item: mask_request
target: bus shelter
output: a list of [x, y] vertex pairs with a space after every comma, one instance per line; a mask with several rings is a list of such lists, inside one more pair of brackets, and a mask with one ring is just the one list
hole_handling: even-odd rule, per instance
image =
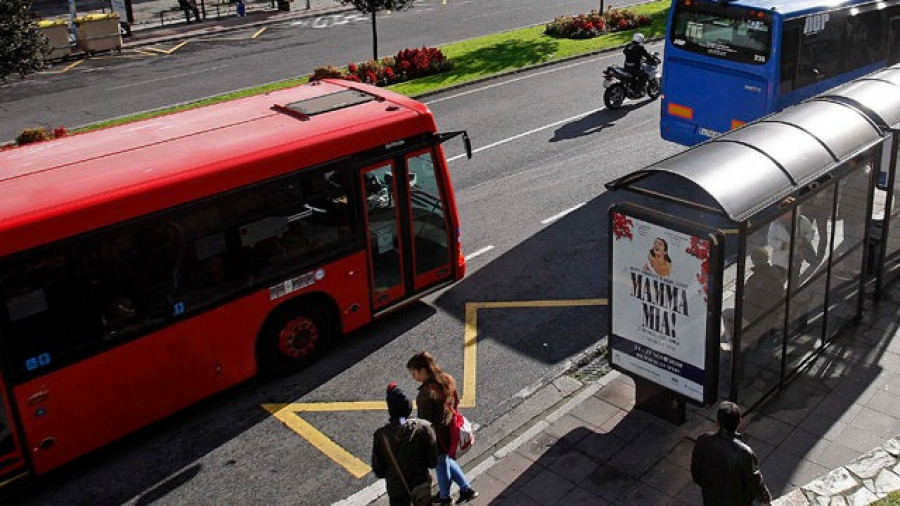
[[900, 277], [900, 208], [897, 204], [900, 193], [900, 184], [893, 169], [897, 165], [900, 142], [900, 102], [896, 97], [900, 90], [900, 65], [874, 73], [842, 86], [822, 95], [821, 99], [841, 102], [862, 111], [885, 132], [890, 144], [889, 149], [884, 150], [873, 199], [873, 218], [870, 242], [872, 247], [868, 257], [868, 272], [876, 301], [880, 296], [885, 286]]
[[[610, 361], [614, 368], [636, 378], [638, 406], [678, 423], [684, 419], [684, 401], [707, 405], [725, 397], [751, 409], [775, 391], [841, 335], [846, 326], [861, 315], [868, 279], [889, 280], [882, 264], [872, 265], [875, 251], [898, 265], [888, 273], [900, 272], [900, 233], [892, 230], [888, 210], [898, 187], [894, 177], [897, 155], [896, 123], [900, 123], [900, 89], [897, 71], [891, 69], [889, 79], [857, 83], [763, 119], [608, 183], [606, 188], [619, 194], [609, 212]], [[878, 211], [874, 207], [879, 180], [894, 191], [881, 193]]]

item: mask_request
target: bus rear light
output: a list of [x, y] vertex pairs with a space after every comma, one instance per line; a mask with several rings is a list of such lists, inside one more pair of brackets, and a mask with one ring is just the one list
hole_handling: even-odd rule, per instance
[[733, 119], [731, 121], [731, 130], [737, 129], [747, 123], [741, 120]]
[[689, 120], [693, 120], [693, 109], [685, 106], [673, 103], [668, 103], [667, 110], [668, 114], [679, 117]]

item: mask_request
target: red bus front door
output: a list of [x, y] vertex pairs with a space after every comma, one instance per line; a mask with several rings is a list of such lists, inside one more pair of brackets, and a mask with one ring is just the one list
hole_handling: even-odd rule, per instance
[[0, 380], [0, 488], [20, 478], [24, 477], [27, 473], [27, 465], [23, 456], [22, 445], [18, 436], [18, 432], [10, 412], [10, 405], [6, 396], [7, 391], [1, 377]]
[[[361, 173], [366, 213], [371, 274], [370, 281], [373, 287], [373, 309], [377, 311], [444, 281], [452, 277], [451, 236], [447, 222], [441, 180], [435, 168], [431, 151], [425, 150], [394, 161], [388, 161], [366, 169]], [[407, 184], [398, 185], [401, 180]]]
[[400, 214], [395, 183], [396, 179], [393, 162], [385, 162], [385, 164], [363, 170], [362, 177], [368, 236], [372, 286], [373, 290], [373, 309], [378, 310], [403, 298], [406, 294], [403, 267], [403, 244], [400, 227]]

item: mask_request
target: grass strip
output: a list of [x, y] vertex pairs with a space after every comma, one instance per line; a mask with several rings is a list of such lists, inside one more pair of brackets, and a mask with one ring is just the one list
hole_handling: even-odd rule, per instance
[[[651, 24], [638, 29], [616, 32], [589, 39], [560, 39], [546, 36], [542, 25], [498, 33], [440, 46], [441, 51], [454, 63], [454, 68], [449, 71], [392, 85], [386, 88], [408, 96], [415, 96], [452, 86], [470, 82], [538, 64], [547, 63], [623, 45], [631, 39], [634, 32], [639, 31], [649, 38], [662, 37], [665, 32], [666, 18], [670, 1], [663, 0], [627, 7], [638, 14], [649, 16]], [[179, 105], [99, 122], [75, 129], [72, 133], [81, 133], [244, 97], [296, 86], [308, 82], [308, 75], [233, 92]]]
[[871, 504], [871, 506], [900, 506], [900, 491], [892, 492], [885, 497]]

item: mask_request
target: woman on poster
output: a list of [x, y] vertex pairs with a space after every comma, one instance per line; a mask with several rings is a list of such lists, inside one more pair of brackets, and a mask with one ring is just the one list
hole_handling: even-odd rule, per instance
[[668, 246], [666, 241], [658, 237], [653, 241], [653, 246], [649, 252], [647, 261], [642, 268], [645, 270], [651, 270], [662, 277], [669, 277], [671, 273], [671, 269], [672, 261], [668, 254]]

